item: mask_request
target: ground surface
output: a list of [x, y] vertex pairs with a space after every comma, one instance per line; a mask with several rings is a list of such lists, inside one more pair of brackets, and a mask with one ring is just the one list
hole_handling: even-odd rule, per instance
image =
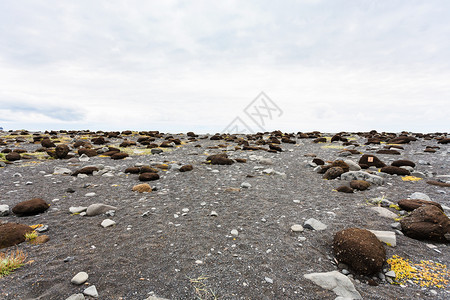
[[[153, 156], [143, 147], [126, 148], [131, 153], [141, 150], [129, 159], [115, 161], [107, 157], [93, 157], [87, 162], [43, 159], [39, 156], [0, 168], [0, 203], [12, 207], [19, 202], [39, 196], [52, 205], [46, 213], [30, 217], [4, 216], [0, 221], [48, 225], [49, 242], [40, 245], [20, 244], [16, 247], [27, 252], [30, 263], [0, 279], [0, 299], [64, 299], [75, 293], [81, 293], [88, 286], [75, 286], [69, 282], [76, 273], [84, 271], [89, 274], [88, 284], [96, 286], [101, 299], [145, 299], [152, 294], [169, 299], [302, 299], [334, 299], [337, 295], [318, 286], [303, 277], [307, 273], [337, 270], [331, 246], [334, 233], [344, 228], [355, 227], [377, 230], [393, 230], [390, 226], [393, 220], [382, 218], [368, 208], [367, 199], [383, 196], [394, 202], [406, 198], [413, 192], [423, 192], [442, 205], [450, 206], [449, 188], [428, 185], [425, 180], [405, 182], [398, 176], [389, 176], [383, 186], [373, 186], [367, 191], [348, 194], [332, 191], [343, 183], [339, 180], [325, 180], [307, 164], [312, 158], [303, 155], [314, 152], [321, 159], [333, 161], [339, 157], [340, 143], [313, 143], [311, 139], [297, 139], [297, 144], [282, 144], [283, 152], [273, 153], [262, 151], [227, 151], [230, 158], [246, 158], [248, 163], [236, 163], [230, 166], [205, 164], [206, 154], [220, 153], [228, 148], [207, 149], [227, 142], [204, 139], [188, 143], [185, 135], [174, 135], [187, 143]], [[449, 299], [448, 285], [443, 289], [407, 284], [403, 287], [382, 282], [377, 286], [367, 285], [367, 279], [355, 276], [353, 282], [364, 299]], [[436, 140], [420, 140], [402, 146], [401, 155], [376, 155], [386, 163], [400, 158], [426, 161], [431, 165], [416, 165], [416, 171], [432, 171], [436, 175], [450, 175], [449, 145], [441, 145], [437, 153], [424, 153], [425, 146], [436, 146]], [[448, 264], [450, 260], [449, 244], [433, 243], [440, 253], [427, 246], [430, 242], [419, 241], [397, 234], [397, 248], [386, 247], [388, 258], [397, 255], [415, 262], [427, 260]], [[176, 170], [160, 171], [161, 179], [149, 183], [158, 191], [139, 194], [130, 190], [139, 182], [136, 175], [119, 174], [137, 163], [149, 165], [157, 162], [182, 165], [192, 164], [195, 170], [182, 173]], [[84, 166], [98, 164], [114, 167], [113, 177], [95, 176], [80, 178], [64, 175], [50, 175], [57, 166], [66, 167], [74, 171]], [[69, 214], [69, 206], [87, 206], [93, 203], [103, 203], [119, 207], [113, 217], [102, 215], [90, 217]], [[306, 230], [298, 234], [290, 231], [292, 224], [303, 224], [308, 218], [314, 218], [329, 226], [325, 231]], [[26, 143], [11, 143], [0, 148], [20, 148], [32, 152], [41, 146], [29, 142], [32, 136], [24, 136]], [[374, 153], [374, 145], [364, 146], [365, 138], [352, 136], [361, 146], [355, 148], [364, 153]], [[272, 159], [274, 165], [263, 165], [249, 158], [252, 154]], [[99, 225], [106, 217], [118, 222], [114, 227], [103, 228]], [[265, 175], [260, 172], [268, 167], [286, 175]], [[242, 182], [249, 182], [252, 187], [236, 191], [227, 188], [239, 188]], [[361, 153], [347, 157], [358, 163]], [[111, 144], [117, 146], [123, 140], [110, 138]], [[239, 236], [230, 235], [232, 229], [238, 230]], [[66, 193], [67, 188], [73, 188], [75, 193]], [[90, 192], [96, 193], [95, 197], [85, 197]], [[73, 261], [63, 262], [67, 257], [73, 257]], [[230, 150], [237, 144], [228, 142]], [[138, 135], [127, 138], [136, 141]], [[217, 212], [217, 216], [210, 216], [211, 211]], [[13, 177], [18, 172], [23, 177]], [[148, 217], [141, 216], [149, 210]]]

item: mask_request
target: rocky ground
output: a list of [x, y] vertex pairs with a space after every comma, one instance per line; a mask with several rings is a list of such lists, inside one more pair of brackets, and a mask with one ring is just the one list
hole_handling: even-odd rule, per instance
[[[153, 296], [169, 299], [335, 299], [337, 294], [305, 278], [305, 274], [338, 271], [346, 276], [363, 299], [449, 299], [449, 272], [440, 270], [434, 282], [425, 279], [417, 284], [413, 280], [398, 282], [390, 274], [390, 264], [384, 263], [382, 272], [367, 276], [357, 274], [351, 267], [337, 263], [332, 247], [334, 235], [340, 230], [352, 227], [395, 232], [396, 246], [384, 244], [387, 259], [396, 255], [416, 264], [423, 260], [447, 265], [450, 260], [449, 242], [418, 240], [403, 235], [395, 219], [409, 214], [396, 209], [397, 202], [417, 192], [423, 193], [443, 207], [448, 215], [450, 205], [449, 188], [444, 185], [450, 178], [450, 149], [447, 143], [438, 143], [446, 134], [422, 135], [410, 134], [415, 140], [400, 144], [399, 155], [375, 153], [388, 145], [385, 133], [340, 134], [346, 139], [331, 142], [332, 133], [291, 134], [282, 144], [273, 143], [283, 151], [268, 151], [268, 141], [270, 136], [281, 138], [280, 133], [263, 134], [258, 138], [242, 136], [232, 137], [176, 134], [170, 135], [151, 132], [113, 134], [86, 132], [1, 132], [0, 149], [23, 149], [19, 160], [7, 159], [7, 150], [0, 157], [0, 206], [9, 206], [0, 218], [1, 223], [42, 224], [49, 241], [36, 245], [26, 242], [0, 250], [4, 252], [19, 249], [27, 253], [27, 264], [0, 279], [0, 299], [65, 299], [75, 294], [72, 299], [94, 299], [86, 289], [95, 285], [99, 299], [149, 299]], [[344, 159], [358, 163], [363, 154], [373, 154], [387, 165], [396, 160], [405, 159], [416, 163], [410, 178], [378, 172], [379, 168], [372, 167], [365, 170], [384, 179], [381, 184], [371, 184], [368, 190], [351, 193], [336, 192], [337, 188], [349, 182], [339, 179], [325, 180], [313, 160], [318, 157], [326, 162]], [[154, 190], [143, 194], [131, 189], [141, 183], [138, 174], [124, 173], [128, 167], [150, 165], [158, 171], [159, 179], [147, 182]], [[20, 216], [10, 211], [19, 203], [33, 198], [41, 198], [51, 206], [45, 212], [30, 216]], [[73, 213], [77, 207], [88, 207], [95, 203], [113, 206], [106, 214], [89, 216], [80, 208], [81, 213]], [[214, 165], [206, 161], [207, 156], [226, 152], [230, 159], [247, 159], [230, 165]], [[78, 154], [75, 141], [86, 143], [82, 147], [95, 149], [98, 155], [87, 158]], [[59, 154], [52, 145], [43, 148], [42, 138], [47, 136], [55, 145], [66, 144], [71, 152]], [[100, 169], [91, 175], [70, 176], [87, 165]], [[121, 159], [111, 159], [108, 146], [116, 148], [129, 156]], [[87, 281], [78, 285], [70, 282], [79, 271], [88, 273]], [[149, 137], [155, 148], [148, 148], [148, 143], [122, 143], [135, 142], [142, 137]], [[322, 228], [304, 224], [312, 218], [327, 226]], [[373, 207], [391, 211], [396, 216], [381, 216]], [[180, 172], [179, 167], [192, 164], [192, 171]], [[107, 218], [114, 224], [105, 228], [100, 224]], [[104, 135], [105, 144], [96, 144], [94, 139]], [[245, 150], [246, 140], [250, 146], [264, 149]], [[430, 179], [440, 182], [442, 186], [429, 184]], [[322, 143], [312, 142], [318, 137], [325, 137]], [[367, 140], [377, 138], [374, 143], [366, 145]]]

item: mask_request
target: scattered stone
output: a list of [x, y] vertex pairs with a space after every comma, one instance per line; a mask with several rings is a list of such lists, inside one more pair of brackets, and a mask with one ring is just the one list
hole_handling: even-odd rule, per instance
[[251, 187], [251, 184], [247, 182], [242, 182], [244, 183], [241, 183], [240, 187], [242, 188], [246, 188], [247, 189]]
[[347, 159], [343, 161], [348, 165], [349, 169], [349, 171], [360, 171], [361, 169], [361, 167], [356, 163], [351, 160]]
[[74, 294], [70, 296], [67, 298], [65, 299], [68, 300], [85, 300], [85, 296], [83, 294], [77, 293], [79, 294]]
[[94, 192], [88, 192], [90, 193], [86, 193], [85, 196], [86, 197], [92, 197], [96, 196], [96, 193]]
[[112, 206], [100, 203], [95, 203], [97, 204], [92, 204], [87, 208], [86, 213], [89, 216], [93, 216], [103, 214], [111, 210], [117, 210], [117, 207]]
[[339, 262], [342, 262], [348, 265], [357, 272], [364, 275], [369, 275], [377, 273], [381, 270], [386, 258], [386, 253], [382, 244], [373, 233], [367, 230], [358, 228], [350, 228], [339, 231], [335, 235], [333, 241], [333, 250], [336, 257]]
[[0, 216], [5, 216], [9, 215], [9, 206], [7, 205], [0, 205]]
[[425, 205], [414, 210], [411, 214], [400, 221], [402, 228], [402, 232], [407, 236], [415, 239], [422, 240], [447, 241], [446, 235], [450, 232], [450, 219], [437, 206], [431, 205]]
[[96, 288], [95, 285], [93, 285], [89, 287], [84, 290], [83, 293], [84, 294], [87, 296], [92, 296], [90, 297], [98, 298], [98, 296], [99, 296]]
[[319, 221], [313, 218], [311, 218], [304, 222], [304, 224], [303, 227], [306, 228], [314, 230], [319, 231], [325, 230], [327, 227], [328, 226]]
[[407, 211], [412, 211], [424, 205], [433, 205], [437, 207], [441, 210], [443, 211], [443, 210], [442, 206], [438, 203], [437, 202], [424, 200], [418, 199], [403, 199], [398, 201], [398, 206], [403, 209]]
[[407, 198], [414, 199], [419, 199], [429, 201], [431, 201], [431, 198], [427, 195], [423, 193], [419, 192], [416, 192], [412, 194]]
[[338, 177], [345, 172], [344, 171], [341, 167], [332, 167], [328, 169], [323, 176], [323, 179], [330, 180], [334, 179]]
[[145, 173], [141, 173], [139, 176], [139, 180], [142, 181], [152, 181], [157, 180], [161, 177], [156, 173], [151, 172], [147, 172]]
[[19, 216], [30, 216], [39, 214], [46, 211], [50, 206], [50, 205], [40, 198], [33, 198], [33, 199], [26, 201], [21, 202], [14, 206], [12, 210], [13, 213]]
[[393, 278], [397, 277], [396, 276], [396, 275], [395, 271], [391, 270], [387, 272], [386, 271], [385, 276], [387, 276]]
[[374, 210], [376, 212], [382, 217], [393, 219], [397, 218], [399, 216], [388, 209], [383, 207], [370, 207], [370, 209]]
[[371, 232], [381, 241], [385, 243], [389, 246], [396, 247], [396, 236], [394, 232], [389, 231], [385, 231], [369, 230]]
[[184, 172], [191, 171], [193, 170], [193, 166], [191, 165], [185, 165], [179, 168], [179, 170], [180, 172]]
[[27, 225], [15, 223], [0, 223], [0, 249], [9, 247], [14, 246], [25, 241], [25, 234], [33, 231], [33, 229]]
[[79, 285], [84, 283], [88, 280], [89, 276], [86, 272], [79, 272], [78, 274], [74, 276], [70, 282], [74, 284]]
[[239, 234], [238, 230], [234, 229], [232, 231], [231, 229], [231, 233], [230, 231], [231, 235], [236, 236], [240, 235]]
[[145, 183], [141, 184], [140, 184], [133, 186], [132, 191], [136, 191], [140, 193], [146, 192], [147, 193], [152, 191], [152, 189], [150, 185]]
[[352, 180], [350, 183], [350, 187], [357, 190], [362, 191], [363, 191], [369, 188], [370, 187], [370, 183], [364, 180]]
[[382, 185], [384, 183], [384, 179], [381, 177], [376, 175], [370, 174], [364, 171], [350, 171], [341, 175], [341, 180], [351, 181], [352, 180], [364, 180], [372, 184], [378, 185]]
[[48, 231], [48, 227], [49, 229], [48, 225], [42, 225], [44, 226], [37, 227], [35, 230], [36, 232], [41, 233]]
[[68, 175], [72, 173], [72, 171], [70, 169], [62, 167], [55, 167], [54, 170], [53, 174], [56, 175]]
[[338, 297], [335, 299], [362, 299], [361, 295], [358, 293], [350, 279], [346, 276], [337, 271], [332, 271], [330, 272], [305, 274], [304, 277], [312, 281], [316, 284], [325, 289], [333, 291]]
[[116, 222], [110, 219], [106, 219], [101, 222], [101, 226], [104, 228], [112, 226], [116, 224]]
[[386, 173], [392, 175], [399, 175], [401, 176], [410, 175], [410, 173], [409, 171], [405, 169], [400, 167], [390, 166], [386, 166], [380, 169], [381, 172]]
[[303, 226], [299, 224], [295, 224], [291, 226], [291, 230], [294, 232], [303, 232], [304, 230]]
[[79, 207], [70, 207], [69, 209], [70, 213], [74, 214], [78, 214], [87, 210], [87, 207], [81, 206], [77, 206]]
[[345, 185], [343, 185], [339, 187], [336, 190], [336, 191], [346, 193], [352, 193], [354, 192], [353, 188], [349, 187]]

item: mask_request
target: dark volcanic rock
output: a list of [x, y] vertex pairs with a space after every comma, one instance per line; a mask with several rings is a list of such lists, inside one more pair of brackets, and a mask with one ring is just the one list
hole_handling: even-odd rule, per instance
[[19, 153], [15, 152], [11, 152], [9, 153], [4, 157], [9, 161], [16, 161], [21, 159], [21, 155]]
[[179, 170], [180, 172], [184, 172], [191, 171], [193, 170], [193, 166], [191, 165], [186, 165], [182, 166]]
[[336, 233], [333, 240], [333, 251], [338, 261], [348, 265], [359, 274], [368, 275], [374, 274], [380, 271], [386, 259], [386, 252], [382, 244], [373, 233], [365, 229], [353, 228], [349, 228]]
[[142, 181], [150, 181], [157, 180], [161, 177], [156, 173], [150, 172], [146, 173], [141, 173], [139, 176], [139, 180]]
[[127, 153], [121, 152], [118, 152], [114, 153], [112, 156], [111, 154], [111, 159], [117, 160], [125, 158], [129, 156]]
[[98, 171], [99, 170], [98, 168], [93, 166], [88, 166], [90, 167], [85, 167], [78, 170], [73, 173], [72, 176], [78, 176], [76, 175], [81, 174], [92, 175], [94, 171]]
[[78, 154], [81, 156], [83, 154], [84, 154], [89, 157], [93, 157], [98, 155], [97, 151], [93, 149], [83, 148], [82, 148], [78, 150]]
[[56, 146], [55, 150], [55, 154], [56, 158], [61, 159], [65, 159], [70, 151], [70, 150], [68, 146], [64, 144], [59, 144], [61, 145]]
[[353, 188], [344, 185], [339, 187], [336, 190], [339, 192], [348, 193], [352, 193], [354, 192]]
[[404, 210], [408, 211], [412, 211], [424, 205], [433, 205], [437, 207], [441, 210], [443, 211], [442, 207], [439, 203], [431, 201], [419, 199], [402, 199], [398, 201], [398, 206]]
[[17, 215], [20, 216], [27, 216], [36, 215], [40, 213], [44, 212], [48, 209], [50, 205], [46, 203], [43, 199], [39, 198], [35, 198], [30, 200], [29, 200], [18, 203], [17, 205], [13, 207], [12, 212]]
[[447, 241], [446, 236], [450, 230], [450, 220], [437, 206], [431, 205], [425, 205], [414, 210], [411, 214], [400, 221], [403, 233], [407, 236], [412, 238], [422, 240]]
[[430, 180], [426, 182], [427, 184], [443, 187], [450, 187], [450, 183], [442, 182], [434, 180]]
[[328, 169], [323, 176], [323, 179], [331, 180], [336, 178], [340, 176], [340, 175], [344, 173], [344, 170], [340, 167], [332, 167]]
[[14, 246], [25, 241], [25, 234], [33, 231], [33, 229], [27, 225], [15, 223], [6, 223], [4, 224], [0, 224], [0, 249], [9, 247]]
[[386, 166], [380, 169], [381, 172], [386, 173], [391, 175], [395, 175], [394, 174], [403, 176], [404, 175], [410, 175], [410, 173], [409, 171], [405, 169], [400, 167], [390, 166]]
[[350, 187], [358, 190], [363, 191], [369, 188], [370, 187], [370, 183], [364, 180], [352, 180], [350, 183]]
[[369, 166], [374, 166], [378, 168], [381, 168], [387, 165], [384, 163], [375, 156], [373, 155], [364, 154], [360, 159], [358, 163], [361, 167], [366, 166], [371, 167]]
[[393, 164], [390, 165], [397, 167], [405, 166], [409, 166], [414, 168], [416, 166], [415, 163], [409, 160], [397, 160], [391, 163]]

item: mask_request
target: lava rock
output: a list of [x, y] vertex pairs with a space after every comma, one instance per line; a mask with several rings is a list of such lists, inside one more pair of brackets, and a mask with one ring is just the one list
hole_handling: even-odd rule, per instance
[[378, 167], [376, 168], [381, 168], [386, 166], [387, 165], [380, 160], [380, 159], [373, 155], [364, 154], [360, 159], [358, 163], [361, 167], [362, 168], [367, 168], [373, 166]]
[[439, 203], [431, 201], [419, 199], [402, 199], [398, 201], [398, 206], [402, 209], [408, 211], [412, 211], [422, 206], [427, 205], [433, 205], [437, 207], [441, 210], [443, 211], [442, 207]]
[[179, 170], [180, 172], [184, 172], [191, 171], [193, 170], [193, 166], [191, 165], [186, 165], [182, 166]]
[[157, 180], [161, 177], [156, 173], [150, 172], [144, 172], [146, 173], [141, 173], [139, 176], [139, 180], [142, 181], [150, 181]]
[[132, 191], [136, 191], [140, 193], [147, 192], [151, 192], [152, 190], [151, 186], [148, 184], [147, 184], [143, 183], [145, 184], [140, 184], [133, 186]]
[[400, 176], [406, 175], [410, 175], [410, 173], [409, 171], [405, 169], [400, 167], [390, 166], [386, 166], [380, 169], [381, 172], [386, 173], [392, 175], [402, 175]]
[[323, 176], [323, 179], [330, 180], [334, 179], [338, 177], [345, 172], [344, 171], [341, 167], [332, 167], [328, 169]]
[[352, 180], [350, 183], [350, 187], [354, 189], [356, 189], [360, 191], [363, 191], [369, 188], [370, 187], [370, 183], [364, 180]]
[[417, 165], [413, 162], [409, 160], [397, 160], [393, 162], [392, 161], [391, 166], [399, 167], [404, 166], [409, 166], [413, 168]]
[[36, 215], [40, 213], [44, 212], [51, 206], [42, 199], [40, 198], [33, 198], [33, 199], [21, 202], [14, 206], [12, 210], [13, 213], [19, 216], [27, 216]]
[[444, 213], [444, 212], [434, 205], [425, 205], [416, 209], [408, 216], [399, 221], [402, 227], [402, 232], [407, 236], [415, 239], [422, 240], [447, 241], [446, 235], [448, 235], [450, 231], [450, 220]]
[[383, 245], [373, 233], [367, 230], [358, 228], [350, 228], [339, 231], [335, 235], [333, 241], [333, 250], [336, 257], [339, 262], [347, 264], [355, 271], [360, 274], [367, 275], [375, 274], [381, 271], [386, 258], [386, 252]]
[[353, 188], [344, 185], [339, 187], [336, 190], [339, 192], [348, 193], [352, 193], [354, 192]]
[[9, 247], [14, 246], [25, 241], [25, 234], [33, 231], [33, 229], [27, 225], [16, 223], [5, 223], [0, 225], [0, 249]]
[[78, 176], [76, 175], [81, 174], [92, 175], [94, 171], [95, 172], [99, 171], [99, 169], [97, 167], [93, 166], [87, 166], [89, 167], [85, 167], [78, 170], [73, 173], [72, 172], [72, 176]]

